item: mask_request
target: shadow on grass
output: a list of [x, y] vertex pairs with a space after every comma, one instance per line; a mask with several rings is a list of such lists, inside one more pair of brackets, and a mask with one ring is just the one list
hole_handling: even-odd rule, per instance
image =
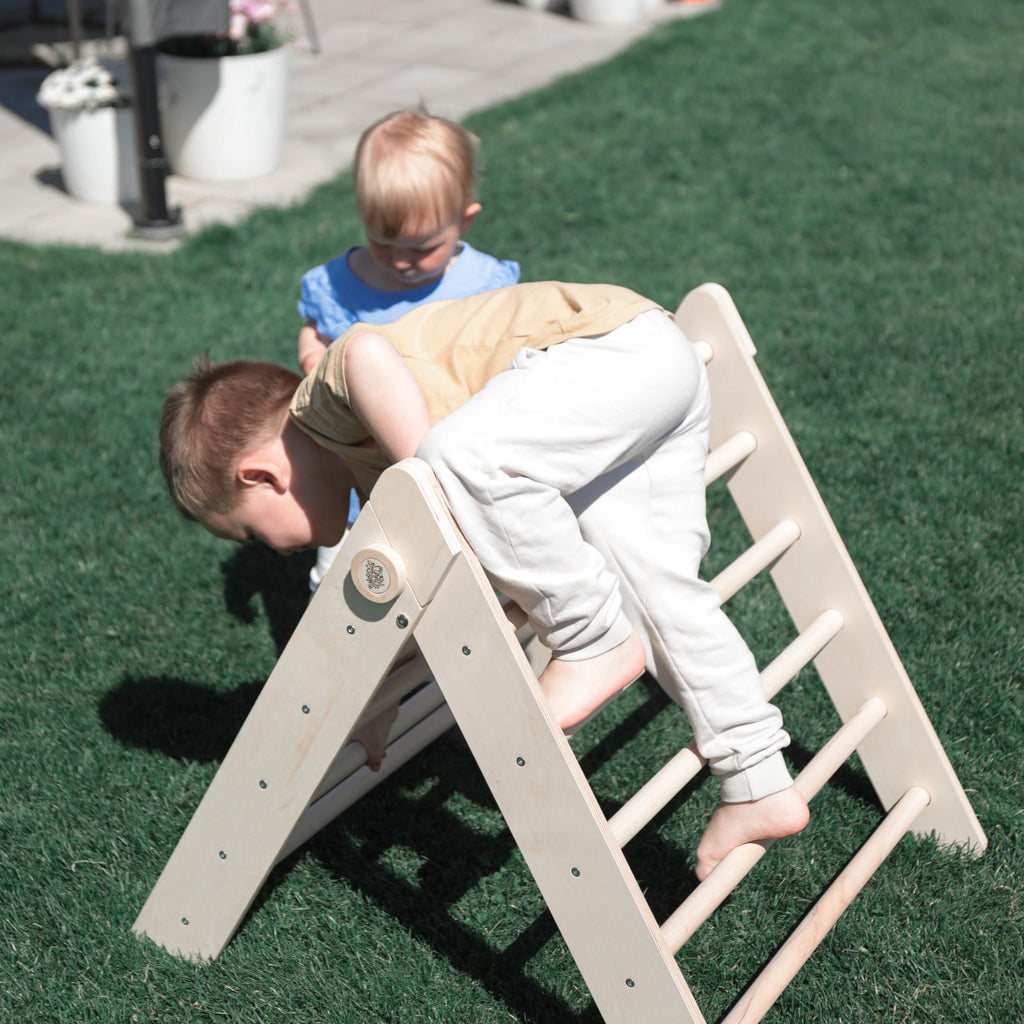
[[[545, 950], [552, 941], [562, 943], [553, 920], [546, 910], [531, 916], [504, 904], [500, 910], [481, 906], [482, 894], [506, 884], [495, 876], [510, 873], [520, 891], [527, 868], [516, 863], [519, 853], [509, 832], [478, 827], [452, 808], [474, 807], [491, 820], [497, 807], [473, 758], [456, 730], [451, 731], [316, 835], [305, 847], [334, 877], [370, 901], [456, 969], [475, 978], [516, 1015], [535, 1023], [597, 1024], [601, 1018], [592, 1004], [577, 1012], [554, 989], [586, 991], [567, 951]], [[222, 758], [258, 694], [260, 683], [248, 683], [227, 694], [170, 677], [127, 679], [103, 699], [99, 714], [111, 734], [127, 744], [155, 749], [174, 757], [210, 761]], [[657, 920], [667, 917], [696, 887], [692, 845], [663, 837], [660, 826], [686, 806], [705, 779], [698, 775], [627, 848], [627, 858]], [[666, 704], [652, 684], [652, 697], [634, 708], [579, 756], [586, 774], [598, 771], [619, 749], [643, 742], [642, 734]], [[286, 878], [300, 851], [276, 866], [242, 921], [241, 929]], [[859, 800], [874, 801], [873, 791], [862, 772], [843, 768], [832, 782]], [[391, 868], [391, 852], [410, 850], [416, 867], [413, 874]], [[538, 957], [561, 959], [555, 970], [540, 972], [556, 981], [549, 987], [536, 981]], [[795, 745], [789, 750], [791, 764], [798, 769], [810, 760], [811, 753]], [[604, 813], [611, 815], [620, 805], [605, 800]], [[693, 831], [695, 839], [704, 822], [695, 821]], [[502, 947], [501, 930], [512, 938]]]
[[261, 600], [269, 623], [271, 637], [279, 654], [284, 648], [307, 607], [310, 596], [308, 577], [316, 556], [310, 551], [285, 558], [261, 544], [246, 544], [221, 566], [224, 582], [224, 596], [227, 609], [232, 616], [246, 623], [254, 621], [257, 614], [253, 606], [254, 597]]
[[[502, 949], [489, 937], [500, 920], [521, 912], [504, 908], [493, 921], [486, 908], [478, 908], [470, 921], [456, 919], [459, 910], [488, 879], [508, 871], [516, 888], [522, 889], [525, 870], [508, 830], [491, 831], [496, 805], [473, 758], [457, 730], [451, 731], [314, 837], [305, 847], [336, 879], [367, 898], [456, 969], [474, 977], [515, 1014], [537, 1024], [599, 1024], [600, 1017], [592, 1003], [581, 1011], [536, 979], [530, 964], [552, 940], [561, 943], [554, 921], [546, 910], [513, 924], [511, 940]], [[214, 761], [224, 756], [262, 684], [248, 683], [229, 694], [215, 693], [211, 688], [168, 677], [126, 679], [100, 702], [100, 717], [110, 733], [126, 745], [149, 747], [172, 757]], [[670, 878], [693, 873], [684, 853], [662, 843], [645, 853]], [[242, 921], [241, 929], [286, 878], [302, 850], [276, 866]], [[614, 729], [619, 742], [630, 742], [656, 711], [641, 706]], [[586, 999], [586, 990], [565, 948], [555, 954], [565, 989], [576, 989]], [[413, 852], [418, 865], [414, 877], [397, 873], [387, 864], [389, 852], [403, 847]], [[489, 820], [482, 830], [451, 807], [476, 809]], [[591, 764], [602, 755], [590, 751]]]
[[[391, 779], [357, 807], [327, 827], [312, 840], [308, 849], [334, 876], [380, 908], [458, 971], [474, 977], [517, 1018], [539, 1023], [598, 1024], [601, 1019], [592, 1003], [579, 1012], [537, 978], [529, 963], [553, 940], [560, 941], [554, 920], [546, 910], [525, 921], [517, 932], [519, 910], [505, 903], [492, 915], [478, 902], [486, 898], [473, 890], [490, 890], [488, 878], [500, 892], [506, 884], [521, 892], [524, 871], [515, 843], [506, 829], [487, 835], [452, 810], [453, 804], [464, 808], [467, 801], [489, 812], [496, 806], [469, 750], [454, 732], [434, 745], [427, 769], [430, 787], [417, 786], [415, 796], [406, 792], [408, 767]], [[413, 851], [419, 866], [413, 878], [401, 876], [387, 866], [390, 851], [403, 848]], [[589, 1002], [584, 983], [577, 976], [563, 979]], [[577, 972], [566, 951], [555, 973]], [[498, 936], [513, 933], [510, 943]]]
[[168, 676], [127, 678], [100, 698], [98, 715], [103, 726], [110, 735], [127, 746], [154, 750], [173, 758], [208, 763], [223, 758], [256, 700], [263, 685], [263, 681], [245, 683], [228, 693], [217, 691], [213, 687]]
[[[171, 676], [127, 678], [101, 698], [97, 714], [108, 733], [127, 745], [152, 749], [175, 758], [206, 762], [222, 760], [259, 694], [265, 680], [244, 683], [229, 692]], [[261, 601], [276, 650], [280, 655], [306, 609], [309, 600], [308, 573], [316, 557], [312, 553], [283, 558], [264, 546], [253, 544], [243, 546], [222, 565], [225, 607], [231, 616], [247, 624], [256, 620], [259, 613], [253, 602]]]
[[[453, 806], [473, 805], [492, 816], [496, 806], [471, 754], [454, 729], [314, 837], [305, 848], [339, 880], [372, 902], [458, 970], [475, 978], [514, 1013], [537, 1023], [597, 1024], [601, 1019], [592, 1003], [580, 1012], [555, 993], [557, 988], [586, 992], [567, 951], [544, 951], [552, 941], [561, 942], [555, 923], [546, 909], [514, 924], [520, 928], [503, 947], [490, 914], [478, 906], [471, 921], [459, 919], [491, 878], [508, 871], [521, 876], [528, 870], [515, 864], [519, 851], [506, 829], [490, 835], [452, 811]], [[175, 677], [128, 678], [102, 698], [98, 714], [110, 734], [127, 745], [152, 749], [175, 758], [212, 762], [223, 758], [259, 694], [263, 681], [245, 683], [229, 693]], [[245, 546], [223, 565], [225, 603], [230, 614], [247, 623], [258, 617], [254, 599], [262, 601], [273, 639], [280, 653], [300, 619], [308, 600], [308, 559], [284, 559], [259, 546]], [[694, 845], [665, 838], [659, 828], [684, 807], [705, 780], [699, 775], [659, 813], [627, 850], [629, 863], [657, 920], [668, 916], [695, 888], [693, 848], [704, 822], [693, 823]], [[653, 680], [646, 680], [647, 698], [587, 745], [584, 735], [577, 751], [585, 775], [592, 776], [620, 750], [643, 741], [642, 734], [669, 705]], [[844, 767], [831, 782], [858, 800], [875, 801], [864, 773]], [[301, 852], [277, 865], [244, 918], [241, 928], [274, 893]], [[418, 865], [413, 877], [390, 868], [389, 851], [409, 849]], [[550, 987], [536, 981], [536, 957], [560, 956], [563, 966], [542, 973], [555, 979]], [[812, 754], [795, 744], [787, 751], [791, 765], [799, 771]], [[621, 804], [605, 799], [601, 810], [610, 817]], [[507, 935], [507, 908], [500, 913]]]

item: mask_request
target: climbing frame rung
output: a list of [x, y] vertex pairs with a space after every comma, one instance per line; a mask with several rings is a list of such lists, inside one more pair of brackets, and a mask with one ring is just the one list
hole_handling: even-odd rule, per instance
[[[389, 731], [388, 748], [398, 739], [444, 703], [444, 699], [438, 687], [423, 676], [424, 685], [416, 692], [406, 696], [399, 706], [398, 714]], [[365, 749], [357, 742], [349, 742], [341, 751], [312, 797], [313, 802], [317, 801], [351, 774], [360, 769], [365, 762]], [[365, 711], [360, 720], [366, 720], [368, 716]]]
[[843, 627], [843, 618], [836, 610], [829, 609], [822, 613], [762, 670], [761, 677], [766, 695], [770, 700], [818, 655]]
[[692, 741], [677, 753], [609, 819], [609, 826], [619, 846], [623, 847], [643, 829], [698, 773], [705, 764]]
[[760, 573], [779, 559], [800, 537], [800, 526], [791, 520], [783, 520], [774, 526], [748, 549], [711, 580], [723, 603], [733, 596]]
[[[772, 845], [773, 840], [763, 840], [738, 847], [730, 852], [662, 925], [662, 937], [669, 948], [677, 952], [748, 874]], [[870, 698], [854, 716], [843, 724], [800, 773], [794, 784], [809, 803], [823, 786], [852, 754], [858, 745], [885, 716], [885, 705], [876, 698]]]
[[880, 722], [886, 717], [887, 710], [883, 701], [876, 697], [870, 697], [833, 735], [799, 774], [795, 785], [807, 801], [812, 799]]
[[373, 718], [382, 711], [400, 704], [407, 696], [429, 679], [429, 670], [422, 656], [415, 649], [409, 650], [407, 645], [399, 654], [395, 664], [380, 685], [374, 697], [364, 710], [360, 718], [360, 724]]
[[913, 786], [899, 799], [868, 840], [854, 856], [781, 947], [720, 1024], [755, 1024], [762, 1018], [838, 920], [840, 916], [893, 850], [898, 842], [913, 826], [930, 802], [930, 795], [923, 787]]
[[373, 772], [365, 766], [365, 751], [359, 744], [351, 743], [346, 746], [332, 768], [327, 780], [305, 811], [278, 855], [277, 862], [283, 860], [357, 801], [398, 770], [454, 725], [454, 719], [436, 684], [430, 684], [403, 704], [389, 737], [386, 756], [378, 772]]
[[[620, 846], [624, 846], [640, 832], [699, 772], [706, 762], [699, 754], [692, 741], [679, 751], [609, 819], [609, 825]], [[817, 656], [842, 627], [842, 616], [831, 610], [826, 610], [805, 631], [797, 636], [760, 674], [767, 697], [771, 698]]]
[[757, 446], [756, 436], [747, 431], [741, 431], [719, 445], [709, 453], [705, 469], [705, 484], [709, 485], [734, 469], [755, 451]]

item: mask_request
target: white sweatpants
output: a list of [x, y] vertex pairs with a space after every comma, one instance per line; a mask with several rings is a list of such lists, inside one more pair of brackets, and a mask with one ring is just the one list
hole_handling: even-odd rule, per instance
[[571, 339], [544, 351], [525, 348], [475, 396], [428, 431], [417, 454], [434, 468], [455, 517], [495, 586], [523, 607], [540, 639], [561, 659], [591, 658], [621, 643], [634, 627], [645, 642], [648, 670], [688, 715], [701, 753], [721, 780], [723, 801], [753, 800], [788, 787], [791, 781], [780, 751], [788, 742], [779, 711], [766, 701], [752, 654], [722, 610], [715, 590], [697, 574], [708, 545], [704, 476], [708, 437], [709, 395], [705, 368], [673, 321], [660, 311], [651, 311], [602, 337]]

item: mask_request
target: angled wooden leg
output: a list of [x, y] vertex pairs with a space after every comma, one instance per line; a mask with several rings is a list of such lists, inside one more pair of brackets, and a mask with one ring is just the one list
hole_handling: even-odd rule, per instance
[[628, 865], [567, 742], [549, 714], [534, 675], [489, 584], [468, 548], [455, 560], [415, 629], [416, 639], [569, 948], [607, 1024], [697, 1024], [704, 1019], [658, 929]]
[[[348, 568], [354, 554], [369, 545], [388, 541], [370, 508], [359, 519], [273, 671], [137, 919], [133, 929], [180, 955], [196, 959], [216, 957], [231, 937], [338, 755], [418, 621], [423, 608], [412, 585], [407, 587], [388, 605], [370, 602], [355, 589]], [[426, 558], [432, 573], [450, 560], [450, 549], [442, 541], [440, 550], [421, 550], [413, 582], [425, 593], [437, 582], [433, 575], [425, 583], [421, 565]]]
[[758, 548], [785, 527], [798, 526], [798, 539], [769, 560], [772, 579], [799, 632], [807, 629], [824, 611], [840, 615], [843, 626], [815, 659], [815, 665], [841, 719], [847, 720], [868, 697], [881, 697], [887, 709], [886, 721], [860, 744], [858, 752], [883, 807], [889, 809], [912, 785], [921, 785], [932, 797], [914, 827], [922, 835], [934, 832], [942, 842], [960, 845], [980, 853], [986, 846], [985, 835], [817, 489], [757, 367], [754, 345], [728, 293], [720, 285], [706, 284], [692, 291], [679, 306], [675, 316], [686, 335], [704, 351], [712, 393], [711, 448], [738, 452], [725, 473], [726, 484]]

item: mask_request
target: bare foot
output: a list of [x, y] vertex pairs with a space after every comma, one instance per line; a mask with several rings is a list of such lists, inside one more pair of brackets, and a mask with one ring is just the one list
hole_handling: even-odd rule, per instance
[[642, 641], [634, 630], [628, 639], [609, 651], [590, 659], [571, 661], [553, 658], [538, 678], [559, 728], [566, 729], [578, 725], [645, 670], [646, 656]]
[[698, 879], [703, 880], [731, 850], [745, 843], [768, 839], [778, 839], [800, 832], [810, 819], [806, 801], [793, 786], [755, 801], [719, 804], [712, 816], [698, 845], [696, 856], [696, 872]]
[[374, 772], [379, 771], [383, 759], [385, 755], [387, 737], [391, 726], [397, 717], [398, 709], [397, 705], [385, 710], [359, 727], [352, 737], [363, 746], [366, 752], [366, 765]]

